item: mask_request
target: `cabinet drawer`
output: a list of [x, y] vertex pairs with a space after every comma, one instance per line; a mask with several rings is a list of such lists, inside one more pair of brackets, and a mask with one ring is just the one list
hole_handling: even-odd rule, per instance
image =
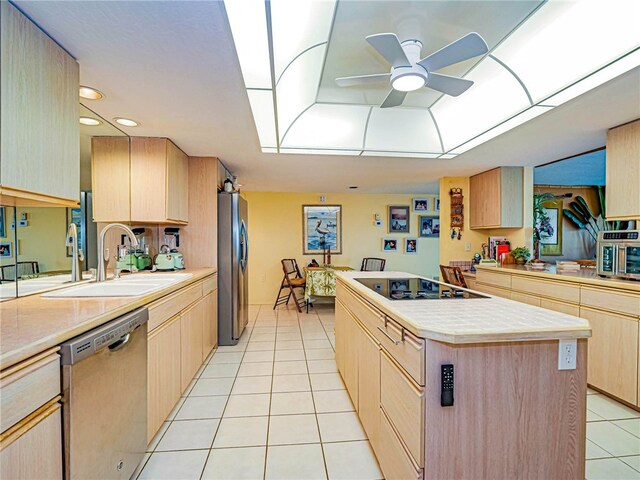
[[511, 300], [517, 301], [523, 303], [535, 306], [541, 306], [541, 299], [537, 297], [530, 295], [525, 294], [516, 292], [511, 292]]
[[581, 305], [593, 307], [598, 309], [607, 310], [629, 315], [636, 316], [640, 315], [640, 293], [636, 294], [619, 292], [602, 288], [584, 287], [581, 288]]
[[31, 358], [0, 373], [0, 425], [0, 431], [3, 432], [60, 394], [61, 388], [59, 356], [56, 352], [58, 347]]
[[372, 332], [379, 326], [384, 324], [384, 314], [369, 304], [356, 293], [352, 291], [347, 287], [343, 285], [338, 281], [337, 286], [336, 295], [353, 315], [371, 332]]
[[558, 312], [576, 316], [579, 316], [579, 306], [548, 299], [540, 299], [540, 307], [548, 309]]
[[385, 323], [384, 321], [372, 331], [375, 337], [389, 354], [414, 380], [419, 385], [425, 385], [425, 341], [409, 332], [393, 320], [387, 317]]
[[561, 300], [578, 304], [580, 301], [580, 289], [578, 285], [549, 281], [545, 281], [535, 280], [518, 276], [513, 276], [512, 281], [512, 289], [539, 296]]
[[486, 293], [490, 295], [504, 298], [508, 299], [512, 299], [512, 291], [504, 289], [482, 284], [477, 284], [476, 287], [477, 290], [483, 293]]
[[202, 297], [203, 287], [203, 283], [199, 282], [194, 285], [185, 288], [173, 293], [166, 297], [151, 304], [148, 308], [149, 312], [148, 331], [150, 332]]
[[425, 414], [424, 389], [416, 385], [403, 374], [387, 355], [383, 352], [381, 356], [380, 377], [380, 403], [411, 455], [418, 465], [424, 465], [424, 446]]
[[62, 468], [62, 424], [60, 404], [54, 401], [35, 412], [20, 425], [3, 437], [0, 442], [0, 478], [7, 479], [61, 479], [63, 475]]
[[217, 275], [212, 275], [214, 276], [208, 277], [203, 281], [202, 287], [203, 285], [203, 290], [202, 295], [205, 296], [209, 293], [212, 292], [217, 289]]
[[384, 477], [388, 480], [409, 480], [413, 479], [420, 480], [422, 477], [422, 470], [414, 464], [409, 455], [398, 438], [385, 414], [384, 410], [380, 408], [380, 439], [376, 453]]
[[482, 269], [478, 269], [476, 273], [476, 279], [477, 283], [485, 284], [509, 289], [512, 285], [512, 276], [509, 274], [499, 273]]

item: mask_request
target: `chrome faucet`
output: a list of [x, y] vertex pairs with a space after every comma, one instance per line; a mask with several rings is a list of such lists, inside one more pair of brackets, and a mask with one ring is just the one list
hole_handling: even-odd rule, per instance
[[81, 248], [79, 250], [78, 241], [78, 233], [76, 223], [70, 223], [67, 230], [65, 245], [72, 248], [71, 282], [77, 282], [82, 281], [82, 270], [80, 265], [80, 261], [84, 261], [84, 256]]
[[124, 230], [130, 240], [131, 247], [134, 248], [138, 247], [139, 243], [132, 230], [126, 225], [119, 223], [112, 223], [103, 228], [100, 234], [98, 245], [98, 268], [96, 281], [101, 282], [106, 280], [106, 265], [109, 258], [109, 249], [104, 247], [104, 240], [107, 232], [113, 227], [118, 227]]

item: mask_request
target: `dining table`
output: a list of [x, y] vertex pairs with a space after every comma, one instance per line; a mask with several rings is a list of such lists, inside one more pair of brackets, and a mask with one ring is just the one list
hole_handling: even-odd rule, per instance
[[354, 270], [350, 267], [346, 266], [327, 265], [325, 266], [312, 267], [308, 266], [304, 268], [306, 278], [305, 297], [306, 300], [319, 296], [326, 297], [335, 297], [336, 293], [336, 282], [335, 271], [347, 271]]

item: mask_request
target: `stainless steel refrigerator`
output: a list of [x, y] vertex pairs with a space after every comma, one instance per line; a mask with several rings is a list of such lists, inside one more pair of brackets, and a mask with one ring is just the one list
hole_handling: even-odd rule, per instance
[[218, 196], [218, 335], [219, 345], [236, 345], [248, 322], [248, 219], [247, 202], [237, 193], [228, 193], [220, 192]]

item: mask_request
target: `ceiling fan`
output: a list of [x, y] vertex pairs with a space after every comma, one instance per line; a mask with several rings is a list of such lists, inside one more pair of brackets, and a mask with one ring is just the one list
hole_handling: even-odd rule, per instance
[[443, 68], [484, 54], [489, 51], [487, 44], [479, 34], [472, 32], [420, 60], [422, 44], [419, 40], [408, 40], [401, 42], [394, 33], [385, 33], [377, 34], [366, 37], [367, 42], [383, 56], [391, 66], [390, 73], [354, 76], [336, 78], [336, 82], [340, 87], [345, 87], [374, 84], [386, 81], [390, 81], [392, 89], [379, 107], [386, 108], [402, 105], [408, 91], [413, 91], [423, 87], [427, 87], [451, 96], [457, 96], [463, 93], [473, 85], [473, 81], [446, 75], [433, 73]]

